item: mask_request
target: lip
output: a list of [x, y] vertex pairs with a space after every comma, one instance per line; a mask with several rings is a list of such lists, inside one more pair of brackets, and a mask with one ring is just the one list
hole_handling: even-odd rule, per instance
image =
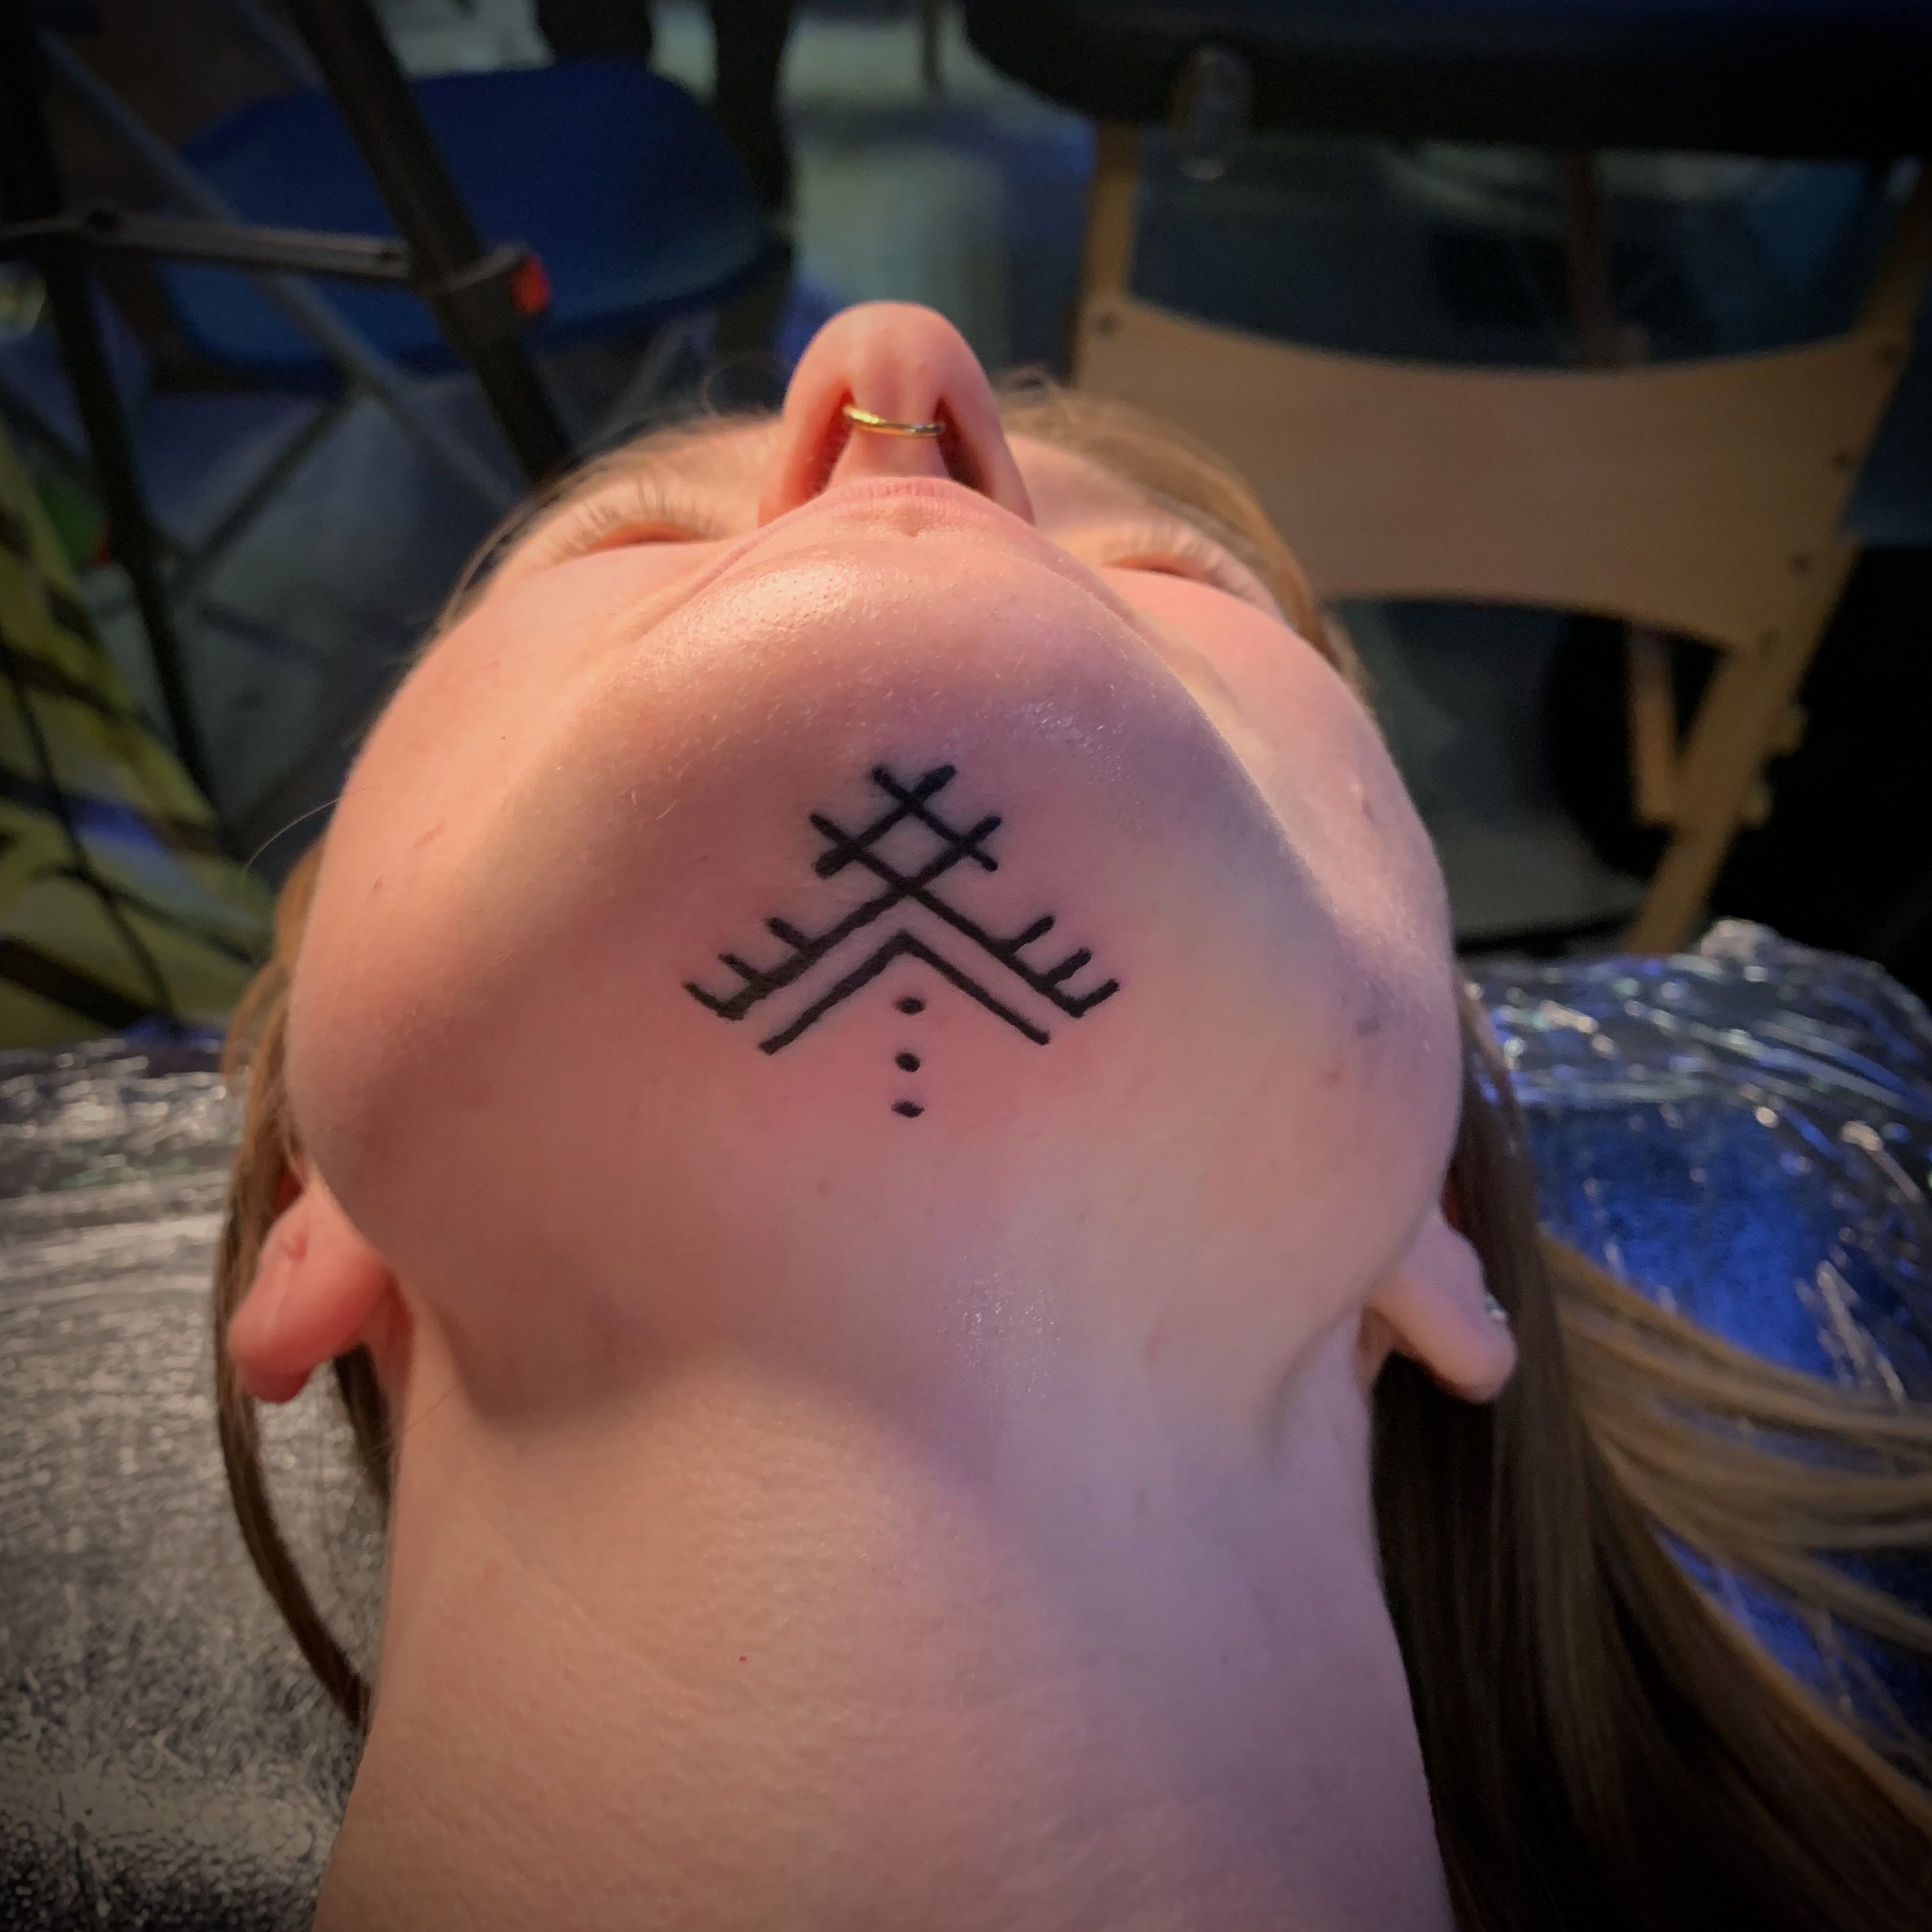
[[1142, 614], [1037, 528], [975, 490], [952, 479], [932, 477], [886, 477], [859, 479], [833, 485], [733, 544], [692, 590], [703, 590], [758, 560], [766, 547], [845, 526], [868, 527], [911, 537], [932, 530], [959, 532], [988, 548], [1048, 570], [1141, 634], [1146, 630]]
[[833, 484], [765, 526], [760, 535], [784, 527], [794, 528], [826, 518], [850, 518], [880, 503], [905, 504], [913, 514], [895, 520], [899, 527], [909, 530], [943, 526], [976, 527], [1029, 548], [1046, 542], [1028, 524], [980, 492], [953, 479], [928, 477], [871, 477]]
[[[923, 530], [946, 528], [977, 532], [993, 548], [1031, 560], [1070, 578], [1078, 568], [1066, 554], [1030, 525], [977, 492], [950, 478], [889, 477], [859, 479], [831, 487], [775, 519], [734, 539], [670, 590], [676, 604], [682, 605], [702, 595], [775, 543], [782, 544], [819, 524], [861, 523], [868, 508], [894, 502], [904, 505], [906, 512], [893, 520], [899, 533], [915, 536]], [[1118, 602], [1106, 586], [1082, 584], [1112, 606]]]

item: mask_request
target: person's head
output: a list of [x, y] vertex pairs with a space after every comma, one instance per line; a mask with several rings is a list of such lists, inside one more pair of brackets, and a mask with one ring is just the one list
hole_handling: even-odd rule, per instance
[[[1923, 1424], [1868, 1418], [1695, 1339], [1538, 1237], [1520, 1135], [1478, 1014], [1457, 979], [1442, 879], [1340, 644], [1253, 497], [1203, 451], [1131, 413], [1036, 386], [998, 397], [958, 335], [929, 310], [876, 304], [828, 324], [799, 365], [782, 416], [703, 422], [633, 444], [556, 491], [496, 544], [370, 731], [323, 840], [286, 885], [275, 952], [231, 1029], [231, 1070], [254, 1070], [216, 1290], [225, 1447], [250, 1544], [316, 1668], [354, 1715], [365, 1694], [312, 1611], [265, 1511], [248, 1399], [284, 1399], [332, 1360], [378, 1483], [391, 1473], [383, 1414], [433, 1362], [440, 1395], [509, 1432], [622, 1408], [650, 1364], [729, 1350], [825, 1378], [880, 1410], [946, 1408], [962, 1442], [1000, 1405], [1078, 1384], [1143, 1388], [1178, 1429], [1251, 1428], [1311, 1362], [1376, 1390], [1376, 1524], [1457, 1902], [1471, 1924], [1537, 1923], [1538, 1890], [1598, 1882], [1640, 1901], [1706, 1862], [1708, 1900], [1812, 1896], [1862, 1882], [1876, 1911], [1932, 1828], [1908, 1786], [1719, 1626], [1662, 1552], [1658, 1528], [1835, 1601], [1806, 1561], [1700, 1470], [1660, 1396], [1932, 1459]], [[845, 403], [940, 435], [854, 430]]]
[[[1454, 976], [1442, 877], [1380, 739], [1324, 648], [1287, 573], [1274, 586], [1111, 470], [1001, 423], [988, 383], [956, 333], [930, 311], [880, 304], [835, 320], [801, 364], [783, 414], [626, 453], [539, 516], [415, 666], [365, 742], [332, 823], [294, 980], [287, 1044], [290, 1097], [320, 1182], [291, 1222], [346, 1250], [332, 1278], [313, 1247], [304, 1289], [337, 1342], [392, 1298], [434, 1317], [473, 1400], [533, 1411], [629, 1386], [638, 1357], [718, 1341], [839, 1354], [836, 1372], [882, 1375], [897, 1389], [948, 1371], [928, 1351], [993, 1346], [992, 1293], [1049, 1312], [1067, 1366], [1169, 1342], [1166, 1373], [1215, 1379], [1214, 1401], [1251, 1411], [1315, 1336], [1366, 1306], [1454, 1386], [1492, 1394], [1513, 1356], [1438, 1209], [1461, 1098]], [[840, 413], [848, 398], [886, 416], [952, 424], [936, 440], [854, 432]], [[236, 1334], [244, 1372], [301, 1373], [310, 1358], [274, 1354], [246, 1312]], [[873, 977], [789, 1038], [831, 991], [898, 946]], [[1007, 1372], [1038, 1376], [1048, 1337], [1036, 1323]], [[844, 1349], [855, 1312], [874, 1340], [868, 1361]]]

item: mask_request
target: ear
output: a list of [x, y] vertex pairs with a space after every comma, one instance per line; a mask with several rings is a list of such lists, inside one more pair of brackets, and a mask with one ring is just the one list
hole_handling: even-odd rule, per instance
[[272, 1226], [259, 1256], [254, 1279], [229, 1324], [225, 1345], [250, 1394], [263, 1401], [285, 1402], [298, 1393], [320, 1365], [367, 1341], [386, 1351], [401, 1306], [395, 1278], [381, 1256], [353, 1226], [319, 1174], [312, 1168], [284, 1184], [296, 1190]]
[[1469, 1242], [1450, 1225], [1440, 1205], [1432, 1208], [1406, 1256], [1372, 1290], [1364, 1311], [1357, 1360], [1366, 1387], [1372, 1384], [1388, 1352], [1399, 1352], [1417, 1361], [1445, 1391], [1472, 1402], [1492, 1401], [1507, 1384], [1516, 1365], [1516, 1346], [1507, 1322], [1497, 1319], [1480, 1262]]

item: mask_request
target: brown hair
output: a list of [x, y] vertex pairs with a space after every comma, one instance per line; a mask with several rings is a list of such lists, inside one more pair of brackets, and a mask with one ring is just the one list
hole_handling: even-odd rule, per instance
[[[1385, 1591], [1405, 1658], [1451, 1894], [1466, 1929], [1625, 1925], [1921, 1928], [1932, 1876], [1932, 1810], [1922, 1741], [1828, 1709], [1700, 1593], [1670, 1546], [1762, 1588], [1804, 1616], [1836, 1618], [1907, 1649], [1932, 1653], [1932, 1620], [1861, 1582], [1829, 1561], [1832, 1552], [1932, 1548], [1932, 1415], [1772, 1366], [1670, 1315], [1539, 1230], [1524, 1130], [1481, 1009], [1464, 992], [1465, 1096], [1448, 1198], [1518, 1336], [1520, 1369], [1496, 1403], [1476, 1406], [1443, 1394], [1414, 1364], [1392, 1358], [1376, 1385], [1374, 1479]], [[279, 898], [273, 950], [232, 1014], [221, 1064], [248, 1091], [214, 1276], [213, 1313], [220, 1434], [234, 1505], [253, 1560], [313, 1669], [353, 1725], [366, 1724], [369, 1689], [316, 1609], [270, 1508], [254, 1409], [222, 1343], [272, 1223], [293, 1193], [298, 1149], [284, 1073], [289, 992], [322, 847], [318, 841], [291, 870]], [[1034, 380], [1004, 388], [1006, 428], [1088, 454], [1222, 540], [1263, 579], [1293, 623], [1361, 688], [1346, 640], [1325, 628], [1295, 561], [1253, 496], [1212, 453], [1154, 419]], [[364, 1475], [386, 1508], [392, 1451], [370, 1358], [360, 1348], [332, 1364]]]

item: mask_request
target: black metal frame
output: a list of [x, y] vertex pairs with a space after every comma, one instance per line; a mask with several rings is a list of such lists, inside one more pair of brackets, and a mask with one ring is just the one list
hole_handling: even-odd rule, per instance
[[[31, 255], [38, 242], [69, 235], [92, 246], [262, 272], [314, 274], [334, 279], [406, 286], [427, 294], [406, 247], [386, 238], [287, 230], [124, 210], [106, 203], [93, 203], [39, 220], [0, 224], [0, 256]], [[503, 247], [492, 251], [485, 262], [492, 276], [510, 282], [532, 258], [523, 248]]]
[[9, 225], [43, 230], [26, 246], [43, 280], [59, 348], [83, 424], [116, 559], [127, 572], [147, 634], [158, 682], [183, 765], [212, 805], [216, 795], [183, 677], [180, 647], [165, 594], [155, 538], [140, 487], [128, 430], [95, 316], [81, 237], [57, 226], [65, 208], [62, 177], [41, 105], [41, 64], [35, 32], [20, 0], [0, 0], [0, 213]]
[[494, 277], [472, 223], [368, 0], [290, 0], [290, 10], [422, 277], [418, 284], [448, 342], [472, 370], [529, 482], [540, 484], [566, 467], [571, 448], [553, 404], [517, 336], [514, 310], [493, 292], [503, 285]]

